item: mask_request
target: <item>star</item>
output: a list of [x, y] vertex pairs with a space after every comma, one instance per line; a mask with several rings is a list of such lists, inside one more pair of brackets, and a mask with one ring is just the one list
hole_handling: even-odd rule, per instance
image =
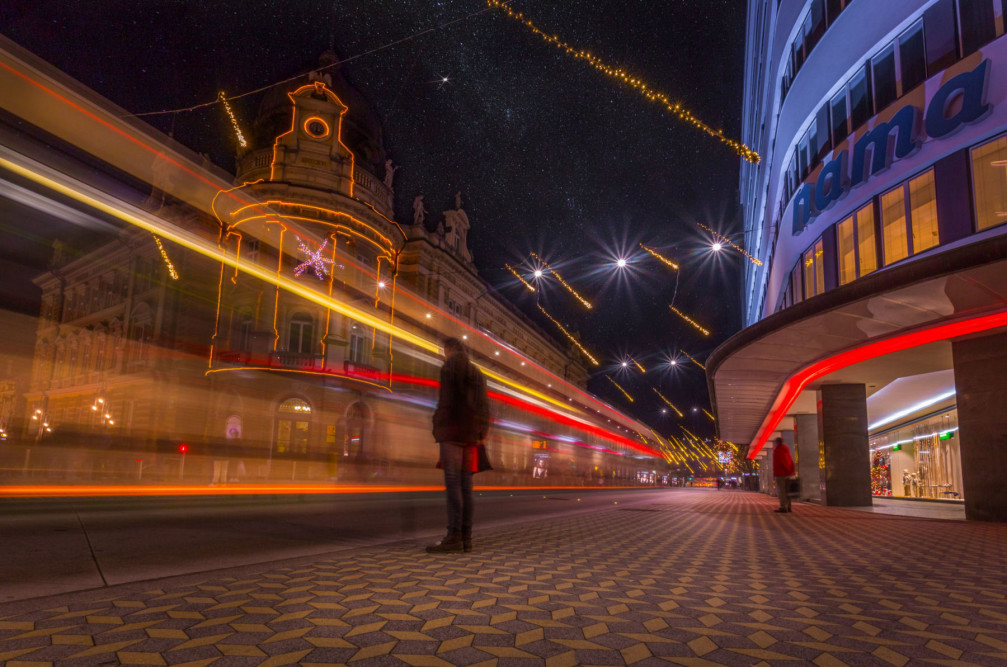
[[327, 238], [316, 251], [312, 252], [310, 248], [303, 242], [298, 240], [300, 250], [306, 255], [307, 259], [294, 269], [294, 275], [299, 276], [309, 267], [313, 268], [315, 274], [319, 279], [323, 279], [329, 275], [326, 265], [334, 264], [334, 260], [321, 256], [326, 247], [328, 239]]

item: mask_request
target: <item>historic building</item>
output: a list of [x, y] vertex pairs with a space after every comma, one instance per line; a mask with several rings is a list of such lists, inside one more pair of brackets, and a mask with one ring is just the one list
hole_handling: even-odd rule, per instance
[[20, 433], [30, 456], [69, 461], [70, 476], [153, 479], [206, 479], [214, 482], [257, 479], [401, 479], [413, 466], [427, 480], [436, 455], [429, 436], [430, 410], [435, 400], [439, 341], [449, 334], [464, 339], [491, 378], [500, 482], [550, 466], [557, 480], [636, 479], [637, 467], [652, 467], [659, 445], [647, 428], [586, 393], [587, 370], [574, 351], [543, 332], [478, 276], [468, 244], [471, 225], [458, 192], [452, 209], [430, 216], [422, 196], [415, 196], [413, 221], [394, 220], [394, 166], [385, 154], [378, 118], [337, 69], [323, 69], [266, 95], [238, 158], [233, 185], [216, 186], [220, 171], [202, 164], [165, 139], [153, 162], [138, 161], [149, 189], [116, 237], [74, 257], [58, 246], [49, 271], [35, 280], [42, 291], [42, 309]]
[[869, 505], [874, 494], [963, 501], [969, 518], [1007, 519], [1007, 502], [999, 472], [1007, 462], [1007, 357], [1005, 350], [1007, 258], [1007, 40], [1004, 36], [1005, 5], [999, 0], [752, 0], [749, 4], [742, 139], [763, 156], [759, 164], [743, 164], [740, 179], [746, 249], [763, 264], [747, 263], [744, 287], [745, 329], [716, 350], [707, 365], [722, 438], [749, 445], [749, 457], [764, 457], [774, 436], [796, 446], [802, 497], [836, 505]]

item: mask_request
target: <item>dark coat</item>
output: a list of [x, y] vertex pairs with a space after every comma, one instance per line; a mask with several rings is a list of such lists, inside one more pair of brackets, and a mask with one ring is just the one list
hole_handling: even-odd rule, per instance
[[484, 375], [468, 358], [464, 352], [455, 352], [449, 357], [441, 368], [438, 404], [433, 416], [433, 437], [438, 442], [476, 443], [486, 438], [489, 424], [489, 402]]

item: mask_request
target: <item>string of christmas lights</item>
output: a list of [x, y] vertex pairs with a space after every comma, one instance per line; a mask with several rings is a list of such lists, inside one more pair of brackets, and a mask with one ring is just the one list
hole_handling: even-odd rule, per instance
[[570, 285], [561, 277], [559, 273], [540, 257], [535, 253], [533, 252], [529, 254], [540, 263], [543, 267], [550, 272], [563, 287], [567, 289], [567, 291], [584, 305], [588, 310], [593, 308], [592, 304], [585, 299]]
[[220, 91], [219, 98], [223, 105], [226, 112], [229, 117], [235, 131], [239, 143], [242, 148], [247, 147], [247, 143], [241, 131], [236, 118], [226, 97], [224, 91]]
[[567, 338], [591, 361], [593, 365], [597, 366], [600, 364], [568, 331], [539, 304], [538, 305], [539, 310], [556, 325]]
[[696, 329], [705, 336], [709, 336], [710, 332], [695, 321], [686, 315], [673, 305], [668, 307], [677, 315]]
[[639, 369], [641, 373], [646, 373], [646, 370], [639, 362], [632, 358], [630, 358], [630, 361]]
[[161, 241], [157, 236], [152, 234], [154, 240], [159, 250], [170, 276], [174, 280], [178, 280], [179, 276], [168, 255]]
[[707, 410], [703, 409], [704, 414], [713, 422], [717, 422], [713, 414]]
[[695, 364], [700, 368], [705, 371], [706, 367], [691, 355], [684, 351], [685, 350], [680, 349], [680, 351], [683, 355], [687, 357]]
[[609, 376], [605, 376], [631, 403], [635, 402], [632, 396], [620, 385], [613, 379]]
[[509, 264], [505, 263], [505, 267], [530, 291], [534, 293], [537, 290], [530, 284]]
[[655, 387], [651, 387], [654, 392], [670, 407], [673, 409], [680, 419], [685, 415], [667, 398]]
[[722, 243], [729, 245], [747, 258], [756, 266], [762, 266], [763, 262], [752, 256], [746, 251], [734, 243], [728, 238], [717, 232], [703, 223], [697, 222], [698, 226], [714, 235], [715, 238]]
[[728, 138], [721, 130], [712, 128], [699, 119], [679, 102], [672, 102], [665, 94], [655, 90], [638, 78], [632, 76], [621, 68], [608, 65], [599, 58], [587, 51], [575, 48], [560, 39], [558, 35], [549, 35], [537, 27], [533, 22], [501, 0], [487, 0], [487, 5], [492, 8], [500, 9], [509, 17], [521, 23], [531, 31], [548, 43], [552, 44], [574, 58], [584, 60], [597, 70], [636, 90], [648, 100], [656, 102], [677, 118], [712, 137], [731, 148], [742, 158], [754, 164], [759, 163], [761, 158], [756, 152], [741, 142]]
[[654, 257], [674, 270], [678, 271], [680, 269], [679, 265], [670, 259], [664, 256], [655, 250], [641, 243], [640, 242], [640, 247]]

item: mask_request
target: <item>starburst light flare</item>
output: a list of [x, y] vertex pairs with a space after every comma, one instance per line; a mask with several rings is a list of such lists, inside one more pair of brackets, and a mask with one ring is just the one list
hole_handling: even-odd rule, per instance
[[501, 0], [487, 0], [487, 6], [500, 9], [509, 17], [520, 22], [528, 29], [548, 43], [552, 44], [574, 58], [586, 61], [597, 70], [636, 90], [647, 99], [660, 105], [667, 111], [682, 121], [705, 133], [731, 148], [742, 158], [754, 164], [759, 163], [761, 158], [756, 152], [741, 142], [728, 138], [721, 130], [710, 127], [699, 119], [679, 102], [672, 102], [667, 95], [652, 88], [642, 80], [632, 76], [621, 68], [608, 65], [599, 58], [587, 51], [575, 48], [560, 39], [558, 35], [549, 35], [543, 31], [521, 13], [514, 10], [506, 3]]
[[762, 266], [763, 262], [756, 258], [734, 243], [727, 237], [717, 232], [703, 223], [697, 222], [698, 226], [714, 235], [718, 239], [720, 243], [729, 245], [743, 255], [756, 266]]
[[229, 117], [237, 137], [240, 146], [244, 148], [247, 147], [247, 143], [241, 131], [236, 118], [225, 95], [224, 91], [220, 91], [219, 98], [223, 105], [226, 112]]
[[534, 293], [537, 290], [523, 278], [516, 269], [514, 269], [510, 264], [505, 263], [505, 267], [530, 291]]
[[678, 271], [681, 268], [678, 264], [642, 243], [639, 243], [640, 247], [654, 257], [674, 270]]
[[683, 413], [668, 399], [656, 388], [652, 386], [652, 389], [667, 405], [673, 409], [680, 418], [684, 417]]
[[298, 239], [298, 243], [300, 250], [306, 255], [306, 260], [294, 268], [294, 275], [299, 276], [309, 268], [313, 268], [315, 275], [321, 280], [328, 276], [329, 272], [327, 266], [334, 264], [334, 260], [321, 256], [327, 245], [328, 239], [326, 238], [316, 251], [312, 251], [304, 242]]
[[540, 263], [543, 267], [550, 272], [565, 289], [588, 309], [592, 309], [593, 308], [592, 304], [585, 299], [570, 285], [561, 277], [559, 273], [540, 257], [535, 253], [533, 252], [529, 254]]
[[680, 349], [680, 352], [687, 357], [695, 364], [701, 369], [705, 371], [706, 367], [691, 355], [684, 351]]
[[635, 402], [632, 396], [620, 385], [613, 379], [609, 376], [604, 376], [625, 396], [627, 400], [631, 402]]
[[709, 336], [710, 332], [686, 315], [673, 305], [669, 306], [671, 310], [685, 321], [691, 325], [705, 336]]
[[541, 312], [554, 323], [569, 340], [591, 361], [593, 365], [598, 366], [599, 362], [582, 346], [578, 340], [574, 337], [554, 318], [539, 304], [538, 307]]
[[154, 240], [159, 250], [170, 276], [174, 280], [178, 280], [179, 276], [168, 255], [161, 241], [157, 236], [152, 234]]

